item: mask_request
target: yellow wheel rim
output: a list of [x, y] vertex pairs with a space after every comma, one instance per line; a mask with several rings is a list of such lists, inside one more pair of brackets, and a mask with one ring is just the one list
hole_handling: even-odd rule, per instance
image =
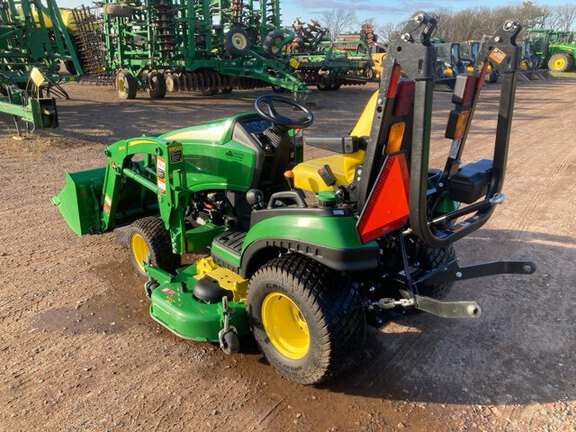
[[239, 33], [234, 35], [232, 39], [233, 43], [233, 44], [237, 49], [241, 50], [245, 49], [248, 45], [248, 41], [246, 37], [242, 34]]
[[126, 87], [124, 79], [118, 79], [117, 82], [118, 91], [124, 94]]
[[291, 359], [299, 359], [304, 357], [308, 353], [310, 342], [310, 338], [308, 326], [298, 306], [287, 296], [281, 293], [273, 292], [266, 297], [262, 305], [262, 319], [264, 328], [269, 339], [273, 346], [283, 355]]
[[553, 66], [555, 70], [557, 70], [562, 69], [565, 65], [565, 59], [561, 57], [558, 58], [553, 61]]
[[276, 54], [281, 50], [280, 42], [281, 43], [283, 39], [279, 38], [276, 38], [274, 41], [271, 52], [272, 51], [275, 55]]
[[134, 233], [131, 238], [130, 243], [131, 251], [135, 261], [139, 269], [144, 273], [144, 268], [143, 263], [147, 260], [150, 253], [150, 250], [144, 238], [138, 233]]

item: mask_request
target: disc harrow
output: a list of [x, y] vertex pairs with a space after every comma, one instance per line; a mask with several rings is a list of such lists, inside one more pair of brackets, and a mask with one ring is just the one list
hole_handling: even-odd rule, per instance
[[213, 70], [197, 71], [192, 72], [176, 71], [168, 71], [164, 72], [166, 84], [166, 90], [169, 92], [190, 91], [195, 92], [200, 92], [206, 95], [214, 95], [219, 92], [224, 93], [229, 93], [233, 90], [247, 90], [266, 87], [270, 84], [254, 78], [248, 77], [229, 75], [225, 75]]

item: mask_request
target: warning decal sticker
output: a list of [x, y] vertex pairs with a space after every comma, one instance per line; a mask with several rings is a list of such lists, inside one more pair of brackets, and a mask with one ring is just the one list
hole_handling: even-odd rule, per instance
[[105, 213], [109, 214], [111, 209], [111, 205], [112, 201], [110, 196], [108, 195], [110, 194], [106, 194], [105, 197], [103, 209]]
[[507, 57], [506, 53], [498, 48], [494, 48], [490, 54], [490, 58], [494, 61], [499, 64], [501, 64], [504, 59]]

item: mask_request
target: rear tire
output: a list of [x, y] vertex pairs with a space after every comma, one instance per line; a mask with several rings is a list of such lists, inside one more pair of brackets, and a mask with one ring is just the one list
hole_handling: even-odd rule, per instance
[[128, 246], [132, 263], [137, 272], [146, 278], [148, 276], [144, 270], [143, 263], [149, 255], [150, 264], [172, 273], [180, 266], [180, 257], [172, 252], [171, 238], [163, 223], [162, 219], [156, 216], [142, 218], [134, 222], [128, 229]]
[[548, 63], [549, 70], [556, 72], [564, 72], [568, 71], [572, 68], [573, 62], [573, 58], [568, 54], [563, 52], [559, 52], [552, 55]]
[[499, 71], [493, 68], [492, 69], [492, 70], [487, 73], [485, 78], [485, 82], [492, 84], [497, 83], [498, 80], [500, 75]]
[[247, 299], [248, 314], [253, 335], [265, 357], [285, 378], [300, 384], [315, 384], [336, 376], [349, 366], [364, 343], [366, 327], [363, 305], [358, 293], [342, 274], [334, 272], [321, 264], [298, 254], [289, 254], [271, 261], [251, 277]]
[[331, 85], [329, 90], [334, 91], [336, 91], [340, 89], [342, 85], [343, 84], [341, 80], [337, 80], [334, 84]]
[[328, 91], [331, 89], [332, 85], [329, 79], [324, 77], [321, 77], [318, 82], [317, 85], [317, 89], [320, 91]]
[[[419, 262], [419, 267], [425, 270], [431, 270], [441, 265], [446, 264], [456, 259], [456, 253], [452, 244], [447, 247], [435, 249], [427, 246], [419, 240], [414, 241], [415, 259]], [[446, 283], [431, 285], [422, 285], [418, 287], [419, 294], [436, 299], [442, 299], [448, 295], [454, 284], [454, 282], [446, 282]]]

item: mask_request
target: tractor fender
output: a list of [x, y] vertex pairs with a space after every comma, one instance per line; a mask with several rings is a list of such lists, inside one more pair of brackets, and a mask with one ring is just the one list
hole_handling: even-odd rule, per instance
[[319, 209], [302, 209], [301, 213], [286, 209], [278, 209], [277, 213], [290, 212], [290, 214], [268, 217], [254, 224], [247, 234], [244, 241], [241, 255], [240, 272], [242, 276], [248, 277], [269, 259], [276, 258], [279, 251], [288, 251], [301, 254], [315, 260], [332, 269], [339, 271], [364, 271], [376, 268], [379, 249], [376, 242], [362, 244], [356, 228], [356, 218], [352, 216], [326, 215], [327, 212], [333, 213], [331, 208], [325, 212], [310, 212], [305, 210], [321, 210]]

